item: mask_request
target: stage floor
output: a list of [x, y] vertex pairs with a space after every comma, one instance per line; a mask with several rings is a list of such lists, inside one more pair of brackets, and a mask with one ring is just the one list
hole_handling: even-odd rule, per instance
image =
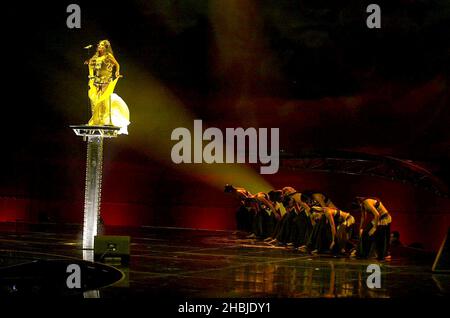
[[[83, 297], [128, 298], [136, 297], [243, 298], [265, 297], [288, 298], [336, 298], [340, 297], [367, 298], [425, 297], [450, 297], [450, 275], [431, 273], [432, 258], [397, 258], [379, 263], [375, 260], [361, 260], [328, 256], [308, 255], [281, 247], [273, 248], [262, 242], [240, 238], [231, 232], [188, 229], [145, 227], [137, 228], [108, 228], [103, 233], [109, 235], [131, 235], [131, 249], [130, 264], [126, 266], [113, 266], [121, 270], [125, 275], [122, 280], [112, 285], [87, 293]], [[8, 224], [4, 223], [0, 225], [0, 270], [15, 263], [14, 255], [27, 255], [27, 259], [64, 259], [71, 258], [82, 259], [80, 226]], [[366, 282], [368, 276], [367, 267], [371, 263], [381, 265], [381, 289], [368, 289]]]

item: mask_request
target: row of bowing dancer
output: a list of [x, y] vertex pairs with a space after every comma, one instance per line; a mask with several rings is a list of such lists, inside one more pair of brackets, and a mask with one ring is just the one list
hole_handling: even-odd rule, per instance
[[351, 211], [360, 215], [359, 227], [354, 216], [350, 213], [340, 209], [324, 194], [318, 191], [304, 191], [300, 193], [292, 187], [285, 187], [280, 190], [273, 190], [267, 193], [263, 192], [252, 194], [244, 188], [225, 185], [225, 193], [231, 193], [239, 202], [239, 207], [236, 213], [236, 225], [239, 232], [247, 233], [247, 237], [262, 240], [269, 245], [290, 247], [304, 253], [320, 254], [327, 253], [362, 258], [376, 257], [379, 261], [388, 257], [389, 248], [391, 216], [379, 198], [373, 197], [356, 197], [352, 205]]

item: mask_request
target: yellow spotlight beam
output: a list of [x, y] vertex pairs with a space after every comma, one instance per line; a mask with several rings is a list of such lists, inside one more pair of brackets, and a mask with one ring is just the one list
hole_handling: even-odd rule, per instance
[[138, 145], [139, 149], [151, 157], [182, 171], [220, 189], [227, 183], [231, 183], [245, 187], [254, 192], [271, 190], [271, 185], [254, 170], [241, 164], [208, 164], [204, 163], [196, 164], [176, 164], [172, 163], [170, 154], [173, 146], [176, 142], [171, 140], [171, 134], [174, 128], [185, 127], [192, 131], [193, 122], [195, 118], [177, 98], [165, 87], [153, 78], [130, 64], [127, 64], [127, 79], [127, 83], [119, 84], [118, 90], [123, 94], [130, 108], [131, 117], [130, 136], [131, 144]]

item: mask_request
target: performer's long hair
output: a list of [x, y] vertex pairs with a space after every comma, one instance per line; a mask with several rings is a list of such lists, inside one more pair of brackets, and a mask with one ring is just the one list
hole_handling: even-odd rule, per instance
[[99, 55], [98, 46], [103, 43], [105, 50], [106, 55], [108, 53], [114, 55], [112, 49], [111, 45], [109, 41], [110, 40], [105, 39], [98, 42], [97, 49], [95, 54], [94, 57], [98, 57]]

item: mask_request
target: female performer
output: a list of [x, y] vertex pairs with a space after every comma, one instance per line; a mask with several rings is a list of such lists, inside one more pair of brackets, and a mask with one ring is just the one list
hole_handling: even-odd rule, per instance
[[260, 192], [253, 196], [257, 203], [257, 212], [255, 217], [254, 228], [254, 232], [257, 238], [265, 239], [269, 237], [273, 233], [276, 223], [276, 210], [274, 205], [270, 200], [269, 195], [263, 192]]
[[[390, 226], [392, 219], [389, 213], [383, 204], [378, 198], [362, 197], [357, 197], [356, 200], [361, 211], [361, 220], [359, 230], [360, 238], [359, 247], [357, 251], [357, 256], [364, 258], [370, 257], [369, 256], [373, 242], [374, 242], [378, 260], [383, 260], [387, 255], [389, 249], [390, 231]], [[368, 216], [372, 214], [372, 220], [368, 223]]]
[[313, 227], [310, 216], [310, 207], [306, 203], [302, 201], [302, 194], [290, 187], [285, 187], [283, 190], [283, 204], [289, 212], [290, 217], [287, 221], [287, 231], [285, 241], [288, 245], [293, 245], [294, 248], [298, 248], [300, 249], [307, 244], [309, 238]]
[[[118, 132], [122, 134], [127, 134], [127, 127], [129, 124], [129, 111], [127, 105], [118, 95], [113, 93], [118, 80], [123, 75], [120, 75], [120, 66], [113, 54], [110, 42], [107, 40], [103, 40], [98, 43], [96, 54], [84, 63], [88, 65], [89, 73], [89, 88], [88, 95], [91, 102], [92, 117], [87, 124], [91, 126], [106, 126], [110, 125], [122, 128]], [[113, 77], [113, 70], [115, 67], [115, 80]]]
[[224, 189], [224, 193], [231, 193], [239, 202], [239, 207], [236, 213], [236, 225], [238, 231], [247, 232], [252, 232], [253, 230], [254, 218], [256, 213], [255, 208], [255, 204], [252, 203], [253, 195], [244, 188], [237, 187], [227, 184]]
[[314, 252], [323, 252], [327, 250], [334, 252], [338, 252], [345, 253], [346, 244], [348, 243], [352, 233], [352, 227], [356, 220], [347, 212], [334, 208], [313, 206], [312, 209], [311, 219], [313, 220], [314, 228], [307, 247]]

